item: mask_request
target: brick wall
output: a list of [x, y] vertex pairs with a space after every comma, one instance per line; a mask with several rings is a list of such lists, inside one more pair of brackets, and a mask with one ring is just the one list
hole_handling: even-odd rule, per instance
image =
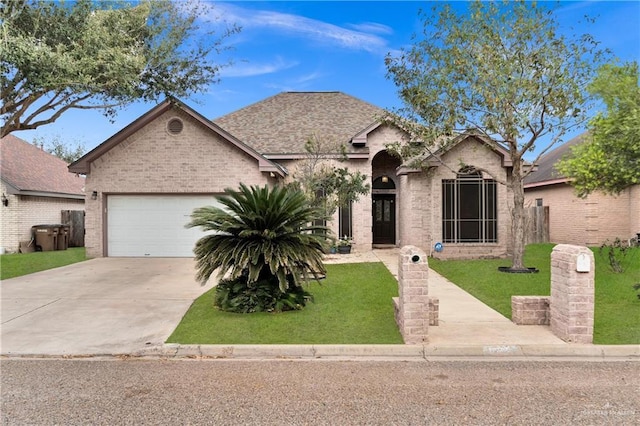
[[[170, 110], [119, 144], [94, 162], [87, 177], [86, 192], [99, 191], [98, 200], [87, 200], [86, 217], [86, 244], [88, 256], [103, 257], [103, 215], [106, 204], [105, 194], [147, 194], [160, 193], [183, 194], [218, 194], [228, 187], [237, 188], [239, 183], [264, 185], [275, 181], [259, 171], [257, 161], [228, 142], [216, 135], [186, 114], [178, 110]], [[184, 121], [184, 131], [175, 137], [166, 131], [167, 122], [176, 116]]]
[[[424, 248], [430, 251], [436, 242], [441, 242], [443, 234], [442, 227], [442, 179], [455, 179], [461, 163], [478, 166], [488, 171], [482, 174], [485, 179], [496, 179], [504, 182], [507, 178], [507, 171], [502, 166], [501, 157], [487, 146], [467, 140], [450, 150], [444, 158], [445, 166], [439, 166], [431, 176], [430, 191], [432, 195], [431, 202], [432, 206], [430, 219], [431, 239], [427, 240], [428, 246]], [[498, 243], [480, 244], [454, 244], [450, 243], [444, 244], [444, 250], [440, 253], [432, 253], [435, 257], [445, 259], [463, 259], [489, 257], [504, 257], [509, 252], [511, 245], [511, 217], [512, 195], [505, 185], [497, 183], [497, 193]]]
[[396, 320], [405, 344], [419, 344], [428, 342], [428, 330], [430, 323], [429, 307], [431, 302], [428, 296], [428, 275], [429, 271], [426, 254], [416, 246], [403, 246], [398, 259], [398, 298], [393, 298]]
[[423, 173], [413, 173], [408, 175], [402, 175], [400, 180], [402, 185], [399, 197], [400, 213], [400, 220], [399, 228], [400, 239], [399, 243], [401, 246], [412, 245], [419, 247], [429, 253], [431, 249], [432, 233], [434, 226], [432, 219], [435, 213], [434, 210], [439, 208], [434, 201], [436, 195], [434, 192], [433, 181], [430, 177]]
[[61, 210], [84, 210], [84, 200], [16, 195], [10, 195], [3, 182], [0, 188], [10, 202], [7, 207], [0, 204], [0, 246], [7, 252], [18, 252], [20, 241], [31, 241], [31, 226], [45, 224], [56, 224], [61, 222]]
[[550, 296], [512, 296], [511, 300], [512, 312], [512, 321], [518, 325], [550, 325]]
[[593, 337], [595, 296], [595, 265], [593, 252], [587, 248], [574, 245], [560, 244], [554, 247], [551, 256], [551, 285], [550, 308], [550, 324], [552, 332], [560, 338], [568, 342], [579, 343], [592, 343]]
[[576, 197], [573, 189], [570, 185], [562, 183], [536, 188], [527, 189], [525, 193], [525, 202], [529, 205], [535, 205], [537, 199], [542, 199], [545, 206], [549, 206], [549, 228], [550, 240], [555, 243], [597, 246], [608, 240], [612, 241], [617, 237], [624, 239], [632, 238], [640, 229], [640, 184], [624, 191], [618, 196], [605, 195], [599, 192], [595, 192], [583, 199]]

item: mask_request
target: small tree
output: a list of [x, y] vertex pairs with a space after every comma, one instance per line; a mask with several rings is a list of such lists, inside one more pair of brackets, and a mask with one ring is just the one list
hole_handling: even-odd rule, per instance
[[216, 81], [221, 66], [213, 55], [222, 52], [224, 39], [239, 30], [232, 26], [219, 35], [200, 29], [196, 21], [209, 14], [209, 6], [195, 2], [179, 2], [168, 0], [148, 0], [132, 3], [120, 0], [105, 2], [78, 0], [73, 2], [37, 0], [16, 0], [2, 3], [0, 7], [0, 117], [3, 122], [0, 132], [0, 138], [16, 130], [33, 129], [53, 122], [70, 109], [100, 109], [111, 118], [118, 108], [134, 101], [153, 101], [170, 96], [183, 97], [195, 92]]
[[619, 66], [608, 64], [600, 68], [597, 78], [589, 85], [589, 90], [606, 104], [606, 112], [598, 114], [589, 122], [589, 132], [586, 137], [586, 141], [573, 147], [570, 156], [560, 161], [556, 167], [564, 175], [569, 177], [578, 195], [583, 197], [596, 190], [611, 194], [617, 194], [629, 186], [640, 183], [640, 95], [638, 62], [634, 62]]
[[56, 136], [46, 141], [43, 137], [34, 138], [33, 145], [37, 146], [43, 150], [61, 159], [67, 163], [72, 163], [84, 155], [86, 151], [84, 146], [85, 145], [79, 142], [72, 146], [63, 142], [59, 136]]
[[324, 216], [328, 218], [332, 216], [338, 208], [347, 207], [350, 202], [357, 201], [361, 195], [366, 195], [369, 191], [371, 186], [367, 183], [367, 176], [358, 171], [351, 171], [345, 167], [337, 167], [335, 163], [346, 160], [346, 151], [343, 145], [330, 145], [316, 136], [309, 138], [305, 144], [306, 157], [298, 166], [293, 175], [294, 180], [291, 185], [302, 190], [311, 203], [322, 208], [324, 212]]
[[191, 221], [186, 227], [200, 227], [204, 231], [215, 231], [199, 239], [194, 250], [198, 270], [197, 279], [204, 284], [216, 270], [220, 279], [228, 274], [228, 278], [219, 284], [217, 302], [221, 308], [238, 312], [297, 309], [304, 305], [308, 294], [302, 291], [302, 284], [307, 282], [310, 276], [318, 277], [326, 272], [322, 260], [326, 228], [310, 224], [323, 215], [321, 210], [309, 204], [303, 193], [288, 187], [251, 187], [241, 184], [239, 190], [225, 189], [225, 195], [217, 199], [225, 208], [204, 207], [194, 210]]
[[587, 120], [584, 89], [593, 76], [594, 66], [601, 61], [602, 53], [589, 35], [568, 38], [560, 34], [550, 9], [530, 2], [477, 2], [469, 3], [469, 11], [463, 15], [456, 14], [449, 5], [436, 6], [431, 15], [424, 14], [424, 37], [416, 40], [411, 48], [402, 50], [399, 57], [386, 56], [388, 75], [398, 87], [404, 107], [389, 115], [389, 121], [408, 132], [409, 140], [401, 143], [400, 151], [408, 163], [426, 150], [433, 150], [453, 135], [469, 131], [480, 135], [490, 143], [507, 146], [512, 165], [506, 184], [513, 195], [512, 207], [512, 269], [524, 269], [524, 198], [523, 179], [532, 170], [524, 165], [522, 156], [537, 149], [544, 136], [549, 138], [545, 148], [539, 150], [540, 156], [561, 140], [571, 129], [581, 125]]

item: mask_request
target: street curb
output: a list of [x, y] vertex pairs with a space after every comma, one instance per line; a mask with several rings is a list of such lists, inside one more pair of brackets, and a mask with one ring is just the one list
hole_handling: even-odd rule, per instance
[[442, 358], [462, 357], [507, 359], [512, 358], [576, 358], [609, 359], [627, 359], [640, 361], [640, 345], [588, 345], [576, 344], [554, 345], [388, 345], [187, 345], [169, 344], [138, 354], [142, 356], [153, 354], [169, 358], [256, 359], [403, 359], [424, 360]]
[[94, 358], [145, 359], [149, 358], [176, 359], [282, 360], [385, 360], [436, 361], [460, 358], [478, 360], [547, 360], [551, 359], [564, 360], [611, 360], [640, 361], [640, 345], [596, 345], [574, 344], [548, 345], [379, 345], [194, 345], [164, 344], [129, 353], [66, 354], [0, 354], [1, 359], [20, 358], [44, 358], [79, 359]]

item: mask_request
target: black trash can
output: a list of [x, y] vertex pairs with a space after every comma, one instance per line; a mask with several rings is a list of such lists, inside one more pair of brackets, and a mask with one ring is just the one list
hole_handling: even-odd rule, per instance
[[57, 243], [58, 231], [59, 225], [37, 225], [32, 227], [32, 231], [33, 235], [35, 241], [36, 251], [52, 251], [57, 249]]

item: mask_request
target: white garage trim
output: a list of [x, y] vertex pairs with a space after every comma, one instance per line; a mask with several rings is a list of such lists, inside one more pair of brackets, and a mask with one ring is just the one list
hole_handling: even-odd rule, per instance
[[193, 249], [197, 240], [205, 235], [199, 228], [184, 228], [190, 220], [190, 215], [195, 208], [210, 205], [218, 205], [214, 195], [107, 195], [107, 249], [109, 257], [194, 257]]

